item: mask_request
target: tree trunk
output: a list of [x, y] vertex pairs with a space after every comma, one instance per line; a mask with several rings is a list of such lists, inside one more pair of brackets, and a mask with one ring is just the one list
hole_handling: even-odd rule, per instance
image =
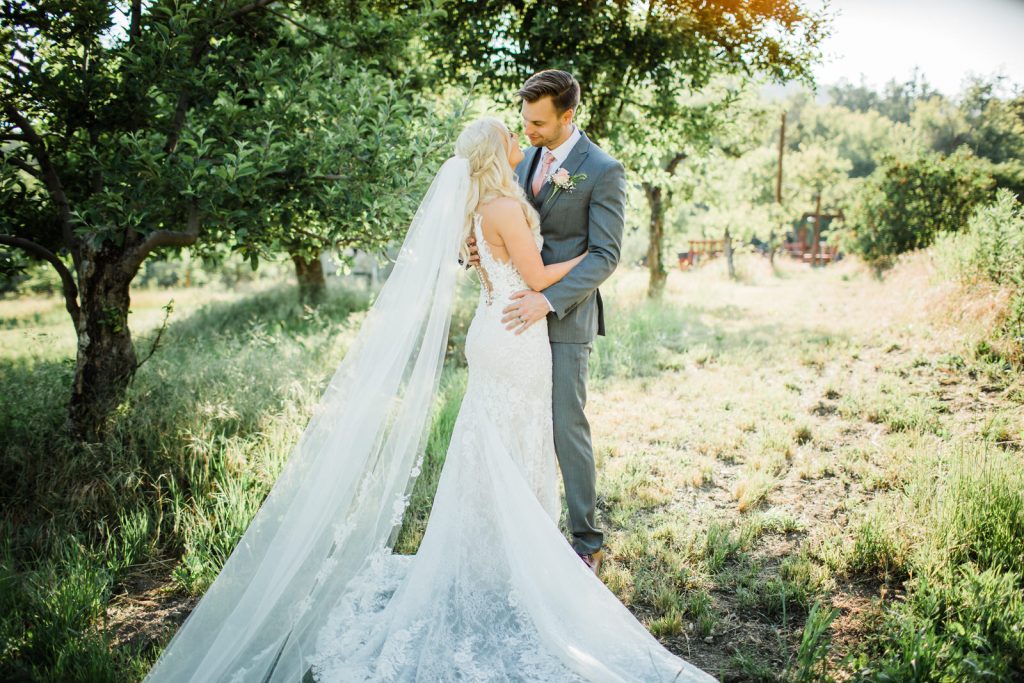
[[729, 277], [733, 280], [737, 279], [734, 264], [732, 244], [729, 228], [727, 226], [724, 233], [723, 248], [727, 263]]
[[76, 328], [78, 340], [77, 359], [71, 397], [68, 406], [69, 429], [78, 440], [97, 441], [103, 435], [108, 417], [124, 399], [129, 384], [137, 367], [137, 360], [127, 322], [130, 284], [134, 273], [126, 273], [121, 249], [108, 243], [98, 250], [84, 249], [78, 275], [80, 298], [80, 313]]
[[292, 259], [294, 263], [299, 289], [299, 295], [300, 303], [316, 306], [324, 300], [326, 285], [325, 277], [319, 252], [308, 260], [298, 254], [292, 254]]
[[650, 210], [649, 233], [649, 245], [647, 255], [647, 263], [650, 275], [649, 286], [647, 294], [648, 298], [660, 298], [664, 290], [667, 278], [663, 260], [664, 222], [665, 208], [661, 188], [644, 183], [644, 190], [649, 203]]

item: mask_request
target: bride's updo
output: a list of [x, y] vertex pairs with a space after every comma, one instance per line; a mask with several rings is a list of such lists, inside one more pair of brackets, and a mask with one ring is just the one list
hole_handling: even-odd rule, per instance
[[468, 259], [468, 251], [465, 246], [465, 239], [471, 234], [474, 214], [479, 205], [499, 197], [511, 197], [520, 203], [531, 231], [535, 233], [539, 232], [539, 216], [516, 180], [508, 160], [509, 149], [511, 144], [508, 128], [499, 119], [484, 116], [469, 123], [460, 134], [455, 145], [455, 154], [469, 160], [471, 181], [466, 210], [466, 221], [460, 253], [464, 259]]

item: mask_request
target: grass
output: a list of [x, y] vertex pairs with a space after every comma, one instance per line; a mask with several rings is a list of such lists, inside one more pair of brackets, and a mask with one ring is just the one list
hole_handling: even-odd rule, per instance
[[[927, 254], [918, 254], [878, 281], [850, 260], [814, 272], [779, 260], [780, 278], [753, 256], [741, 255], [744, 282], [731, 283], [719, 261], [690, 273], [671, 273], [663, 302], [646, 301], [644, 273], [622, 268], [603, 289], [609, 334], [594, 343], [588, 408], [598, 463], [598, 515], [607, 537], [604, 582], [668, 648], [725, 680], [1009, 680], [1023, 671], [1020, 629], [1024, 542], [1020, 459], [1024, 450], [1024, 387], [986, 336], [1001, 317], [986, 309], [964, 319], [947, 316], [949, 301], [972, 301], [959, 284], [931, 279]], [[314, 311], [297, 307], [291, 287], [257, 282], [238, 290], [144, 290], [134, 294], [131, 325], [142, 351], [172, 296], [176, 304], [164, 345], [139, 373], [105, 443], [85, 449], [62, 441], [60, 430], [75, 343], [58, 300], [34, 298], [0, 302], [0, 460], [7, 475], [0, 483], [0, 678], [7, 680], [139, 680], [196, 598], [205, 590], [269, 489], [360, 322], [367, 294], [334, 288], [325, 306]], [[453, 322], [449, 355], [422, 466], [397, 544], [398, 552], [415, 552], [423, 534], [467, 374], [460, 352], [471, 312], [472, 282], [467, 280]]]

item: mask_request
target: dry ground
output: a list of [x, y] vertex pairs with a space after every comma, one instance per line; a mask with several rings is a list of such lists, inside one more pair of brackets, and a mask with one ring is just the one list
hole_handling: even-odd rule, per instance
[[[829, 631], [835, 644], [833, 662], [858, 642], [883, 600], [898, 598], [899, 577], [849, 571], [857, 527], [877, 509], [878, 500], [900, 486], [915, 454], [998, 428], [1002, 446], [1020, 448], [1022, 386], [970, 369], [966, 362], [1003, 304], [1000, 292], [965, 293], [956, 285], [936, 279], [927, 254], [915, 254], [881, 281], [850, 259], [817, 270], [781, 259], [773, 276], [766, 261], [753, 256], [741, 264], [740, 282], [729, 282], [720, 261], [694, 273], [671, 273], [665, 301], [686, 312], [674, 335], [662, 339], [656, 376], [595, 381], [588, 409], [599, 459], [601, 512], [612, 554], [603, 578], [680, 655], [727, 680], [777, 679], [794, 659], [808, 605], [816, 598], [840, 610]], [[620, 273], [604, 299], [617, 307], [640, 298], [646, 283], [643, 272]], [[609, 344], [615, 344], [616, 310], [609, 313]]]

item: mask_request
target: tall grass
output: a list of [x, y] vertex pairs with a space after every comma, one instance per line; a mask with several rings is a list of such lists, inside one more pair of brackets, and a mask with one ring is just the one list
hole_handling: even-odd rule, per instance
[[367, 294], [334, 289], [320, 309], [301, 309], [291, 288], [282, 288], [203, 307], [169, 326], [161, 349], [140, 369], [126, 399], [113, 418], [109, 437], [100, 444], [80, 446], [63, 437], [64, 401], [73, 368], [66, 320], [59, 316], [39, 316], [35, 336], [52, 342], [9, 349], [0, 360], [0, 432], [4, 433], [0, 462], [6, 475], [0, 482], [0, 608], [0, 680], [138, 680], [151, 653], [112, 649], [103, 626], [108, 602], [139, 570], [163, 573], [155, 578], [188, 593], [201, 593], [212, 580], [268, 491], [353, 334], [368, 301]]
[[[880, 624], [859, 655], [857, 677], [863, 680], [891, 681], [896, 680], [1018, 680], [1024, 676], [1024, 478], [1017, 453], [1004, 451], [984, 442], [964, 442], [936, 454], [921, 454], [900, 496], [894, 500], [888, 514], [909, 528], [903, 535], [885, 535], [884, 555], [903, 554], [909, 579], [904, 585], [907, 597], [884, 610]], [[857, 541], [871, 536], [862, 530]]]
[[[662, 303], [617, 293], [609, 299], [609, 336], [596, 339], [590, 367], [596, 404], [612, 428], [595, 441], [600, 464], [599, 513], [611, 547], [601, 578], [657, 636], [684, 654], [693, 646], [732, 657], [723, 669], [736, 680], [829, 680], [835, 614], [826, 604], [839, 579], [895, 588], [904, 599], [886, 602], [866, 641], [854, 643], [849, 675], [868, 680], [977, 680], [1009, 680], [1020, 671], [1022, 509], [1017, 417], [1001, 412], [968, 436], [937, 396], [898, 380], [878, 365], [864, 383], [848, 385], [843, 369], [869, 348], [816, 318], [775, 321], [737, 304], [735, 289], [679, 295], [670, 291]], [[0, 462], [6, 474], [0, 486], [0, 680], [139, 680], [157, 653], [159, 636], [116, 647], [104, 622], [113, 596], [133, 592], [140, 576], [186, 605], [206, 589], [274, 481], [364, 315], [367, 295], [337, 289], [317, 311], [298, 308], [289, 287], [207, 305], [172, 323], [162, 349], [142, 368], [103, 445], [78, 447], [59, 436], [74, 344], [58, 307], [6, 315], [0, 333], [38, 342], [0, 349]], [[453, 320], [448, 356], [422, 466], [396, 547], [413, 553], [421, 541], [467, 378], [462, 349], [476, 285], [467, 277]], [[816, 551], [801, 539], [831, 525], [810, 505], [787, 509], [785, 496], [834, 496], [834, 473], [877, 501], [871, 505], [839, 490], [852, 537], [825, 538]], [[729, 649], [750, 634], [774, 632], [774, 656]], [[979, 366], [954, 355], [940, 369], [964, 378]], [[833, 447], [841, 427], [851, 427], [850, 444]], [[136, 312], [158, 322], [157, 308]]]

